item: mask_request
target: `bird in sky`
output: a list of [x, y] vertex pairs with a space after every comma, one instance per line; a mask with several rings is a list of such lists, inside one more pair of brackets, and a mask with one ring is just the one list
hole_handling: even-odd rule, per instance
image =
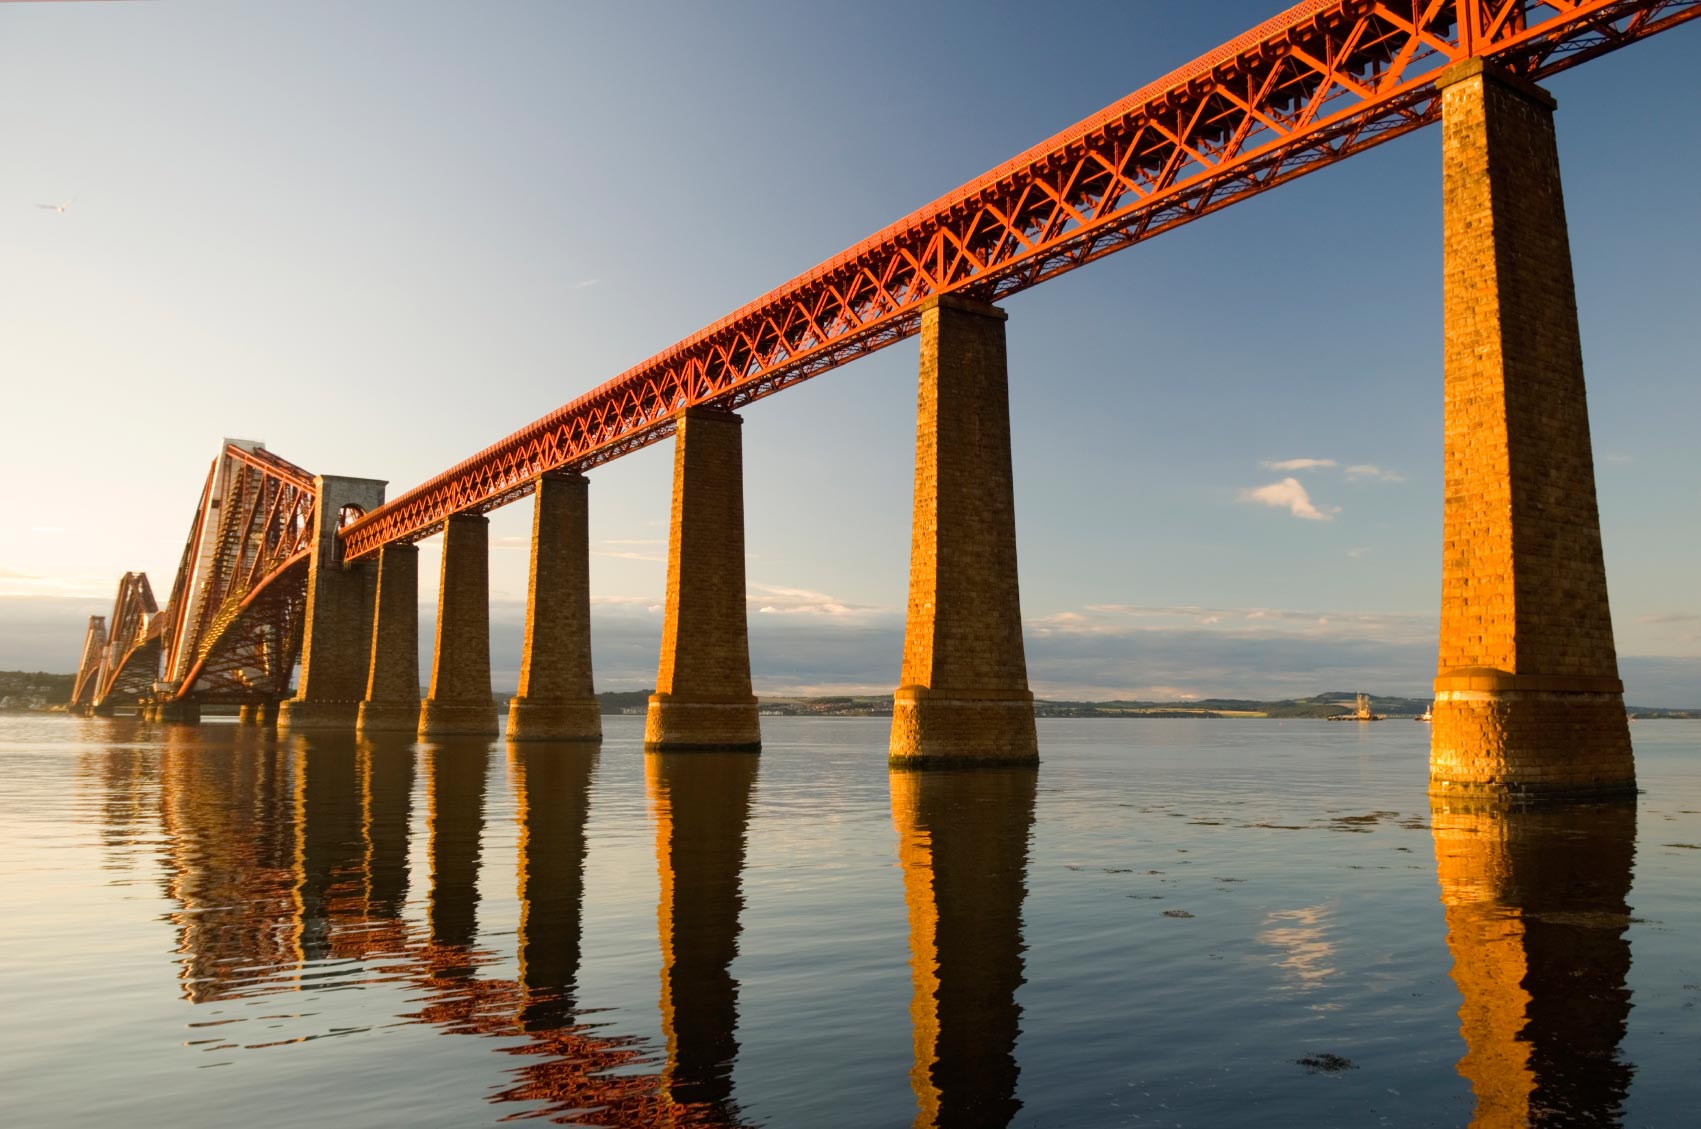
[[37, 207], [53, 211], [58, 214], [62, 214], [67, 211], [73, 201], [71, 198], [60, 204], [46, 204], [38, 203]]

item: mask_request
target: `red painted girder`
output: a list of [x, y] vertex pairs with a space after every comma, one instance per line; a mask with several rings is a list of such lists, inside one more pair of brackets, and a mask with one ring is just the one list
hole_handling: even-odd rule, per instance
[[1439, 119], [1435, 76], [1449, 63], [1479, 55], [1535, 80], [1701, 15], [1701, 0], [1308, 0], [1040, 144], [386, 504], [340, 531], [347, 560], [368, 556], [386, 543], [428, 537], [453, 513], [487, 511], [526, 495], [541, 473], [563, 468], [586, 469], [671, 435], [677, 410], [694, 404], [736, 408], [916, 333], [922, 300], [949, 291], [994, 301]]

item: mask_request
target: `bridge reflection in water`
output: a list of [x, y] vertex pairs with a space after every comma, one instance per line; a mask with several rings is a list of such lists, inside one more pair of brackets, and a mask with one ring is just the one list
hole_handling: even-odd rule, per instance
[[1459, 1028], [1467, 1049], [1456, 1069], [1472, 1086], [1476, 1101], [1473, 1129], [1619, 1125], [1633, 1067], [1618, 1056], [1631, 1004], [1625, 979], [1630, 965], [1628, 896], [1635, 850], [1635, 802], [1516, 809], [1500, 806], [1432, 799], [1432, 826], [1455, 983], [1462, 997]]
[[[492, 746], [483, 740], [415, 744], [405, 735], [292, 734], [284, 743], [246, 727], [221, 746], [193, 728], [168, 730], [156, 777], [146, 765], [111, 756], [88, 762], [114, 842], [135, 841], [137, 820], [151, 817], [143, 798], [157, 786], [166, 875], [184, 999], [201, 1004], [303, 990], [392, 982], [406, 990], [413, 1010], [400, 1017], [451, 1032], [503, 1038], [504, 1052], [527, 1059], [490, 1100], [529, 1103], [534, 1116], [618, 1126], [731, 1126], [744, 1124], [732, 1098], [738, 985], [730, 970], [738, 951], [745, 838], [758, 759], [746, 754], [651, 755], [645, 759], [660, 882], [661, 1009], [665, 1056], [641, 1040], [583, 1022], [578, 1003], [587, 818], [600, 745], [580, 742], [513, 745], [507, 753], [517, 829], [518, 979], [481, 974], [502, 956], [478, 946], [478, 911]], [[428, 867], [423, 921], [406, 917], [416, 771], [422, 793]], [[251, 1049], [304, 1037], [269, 1037]]]
[[1021, 917], [1024, 900], [1028, 842], [1034, 819], [1037, 768], [1016, 767], [940, 773], [896, 769], [891, 774], [892, 808], [908, 912], [913, 989], [911, 1012], [914, 1053], [911, 1081], [918, 1105], [917, 1129], [1007, 1125], [1022, 1105], [1015, 1095], [1019, 1070], [1015, 1057], [1020, 1011], [1013, 994], [1024, 981]]
[[[746, 842], [759, 758], [749, 754], [648, 754], [644, 769], [658, 869], [659, 1004], [665, 1047], [618, 1033], [580, 1010], [587, 825], [601, 746], [583, 743], [512, 745], [506, 754], [517, 828], [518, 978], [486, 974], [504, 955], [478, 945], [479, 883], [487, 830], [487, 780], [498, 763], [486, 741], [414, 745], [409, 738], [296, 735], [281, 744], [253, 728], [229, 731], [229, 745], [206, 741], [207, 732], [178, 727], [155, 756], [120, 749], [81, 766], [99, 796], [108, 848], [147, 840], [141, 825], [157, 817], [183, 999], [200, 1004], [362, 984], [396, 984], [410, 1000], [403, 1018], [449, 1032], [500, 1038], [519, 1062], [489, 1100], [530, 1105], [524, 1114], [610, 1125], [732, 1126], [750, 1123], [734, 1096], [740, 986], [731, 971], [740, 946]], [[1517, 807], [1433, 797], [1431, 823], [1464, 1051], [1455, 1068], [1473, 1092], [1475, 1129], [1620, 1125], [1634, 1067], [1619, 1055], [1630, 1009], [1629, 898], [1637, 822], [1634, 803]], [[1018, 1112], [1018, 990], [1024, 981], [1023, 911], [1037, 774], [1030, 768], [890, 774], [890, 797], [909, 931], [913, 1087], [917, 1127], [1007, 1125]], [[416, 797], [427, 833], [425, 877], [408, 869]], [[227, 1046], [253, 1049], [325, 1034], [274, 1033], [247, 1043], [226, 1026]]]

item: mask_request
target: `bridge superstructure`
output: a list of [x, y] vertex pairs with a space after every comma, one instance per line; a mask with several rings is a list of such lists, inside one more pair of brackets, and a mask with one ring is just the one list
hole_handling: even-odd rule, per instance
[[[281, 721], [298, 726], [413, 728], [426, 735], [495, 734], [500, 726], [489, 684], [486, 511], [536, 493], [531, 591], [519, 697], [509, 706], [510, 737], [597, 737], [589, 661], [585, 471], [671, 435], [676, 442], [666, 630], [645, 742], [655, 749], [759, 747], [744, 624], [740, 407], [910, 336], [922, 337], [911, 593], [891, 750], [894, 765], [1035, 760], [1037, 751], [1019, 627], [1002, 298], [1414, 130], [1443, 123], [1447, 540], [1431, 778], [1439, 790], [1626, 791], [1634, 782], [1605, 590], [1571, 268], [1550, 99], [1539, 80], [1701, 16], [1701, 0], [1307, 0], [1021, 154], [385, 504], [382, 483], [291, 475], [270, 456], [223, 456], [291, 488], [298, 521], [287, 553], [263, 536], [248, 557], [223, 547], [236, 505], [221, 510], [212, 558], [199, 531], [211, 512], [206, 495], [167, 610], [157, 700], [179, 702], [282, 693], [298, 637], [303, 675]], [[439, 621], [429, 697], [417, 699], [417, 540], [445, 535]]]
[[125, 573], [109, 626], [102, 617], [91, 617], [72, 707], [101, 715], [134, 706], [172, 720], [192, 720], [202, 704], [224, 703], [250, 707], [254, 719], [287, 697], [300, 652], [317, 493], [314, 476], [253, 441], [227, 440], [209, 468], [166, 605], [159, 609], [146, 573]]

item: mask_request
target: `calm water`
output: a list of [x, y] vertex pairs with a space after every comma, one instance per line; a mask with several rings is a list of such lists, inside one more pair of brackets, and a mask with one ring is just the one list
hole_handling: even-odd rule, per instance
[[1692, 1126], [1701, 1076], [1701, 725], [1637, 723], [1640, 805], [1517, 814], [1433, 810], [1425, 794], [1427, 726], [1173, 720], [1042, 722], [1040, 771], [889, 775], [883, 721], [765, 718], [762, 756], [643, 755], [639, 718], [610, 718], [601, 748], [278, 739], [212, 721], [197, 728], [0, 717], [0, 1120], [10, 1126], [479, 1125], [526, 1117], [595, 1125]]

